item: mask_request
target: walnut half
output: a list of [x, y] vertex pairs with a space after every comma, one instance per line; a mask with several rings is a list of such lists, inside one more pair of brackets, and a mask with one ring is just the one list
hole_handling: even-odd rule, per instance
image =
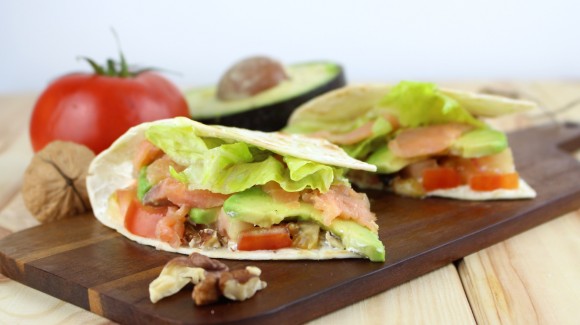
[[189, 283], [191, 282], [195, 284], [199, 283], [205, 279], [205, 269], [191, 265], [190, 261], [188, 257], [179, 257], [169, 261], [164, 267], [161, 273], [149, 286], [150, 300], [154, 303], [164, 298], [172, 295], [178, 292]]
[[54, 141], [49, 144], [34, 156], [24, 174], [22, 190], [22, 195], [26, 206], [33, 216], [41, 222], [48, 222], [72, 216], [78, 215], [91, 210], [85, 182], [89, 164], [95, 156], [92, 151], [85, 146], [70, 142]]
[[258, 267], [249, 266], [244, 269], [241, 269], [228, 272], [224, 272], [221, 274], [219, 282], [220, 288], [224, 296], [232, 300], [242, 301], [252, 297], [257, 291], [264, 289], [267, 285], [266, 281], [261, 281], [260, 278], [261, 271]]
[[251, 298], [256, 292], [265, 288], [267, 284], [259, 278], [261, 271], [258, 267], [249, 266], [244, 269], [230, 271], [226, 265], [218, 261], [197, 253], [193, 253], [188, 257], [182, 257], [174, 258], [165, 265], [160, 275], [149, 285], [150, 300], [155, 303], [165, 297], [175, 294], [190, 282], [194, 284], [192, 299], [196, 305], [205, 305], [217, 302], [223, 296], [229, 299], [241, 301]]

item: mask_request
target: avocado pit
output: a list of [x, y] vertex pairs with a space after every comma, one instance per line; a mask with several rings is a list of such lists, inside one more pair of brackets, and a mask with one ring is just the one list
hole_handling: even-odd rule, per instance
[[219, 100], [228, 101], [248, 98], [266, 90], [275, 87], [283, 81], [289, 79], [281, 63], [273, 59], [263, 56], [255, 56], [239, 61], [226, 71], [219, 81], [217, 92], [217, 97]]

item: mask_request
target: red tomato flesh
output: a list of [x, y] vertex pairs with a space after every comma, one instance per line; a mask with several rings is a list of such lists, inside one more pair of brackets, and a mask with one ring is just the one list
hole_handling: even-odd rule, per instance
[[292, 240], [289, 231], [286, 227], [274, 227], [270, 228], [259, 228], [241, 232], [238, 239], [238, 250], [248, 251], [257, 250], [274, 250], [289, 247], [292, 245]]
[[469, 185], [472, 190], [479, 191], [491, 191], [499, 189], [517, 189], [519, 186], [519, 175], [516, 173], [499, 174], [497, 173], [482, 173], [471, 176], [469, 180]]
[[179, 116], [189, 116], [188, 105], [179, 89], [163, 76], [150, 72], [143, 72], [134, 77], [123, 78], [84, 73], [77, 73], [65, 75], [52, 82], [40, 96], [35, 105], [30, 122], [30, 137], [34, 151], [39, 151], [47, 144], [55, 140], [70, 141], [85, 145], [97, 154], [111, 145], [113, 141], [123, 134], [131, 127], [144, 122]]
[[156, 225], [167, 213], [167, 207], [161, 207], [143, 206], [137, 199], [133, 199], [128, 206], [124, 221], [125, 227], [128, 231], [136, 235], [148, 238], [156, 238]]
[[462, 181], [460, 173], [455, 170], [455, 169], [447, 167], [438, 167], [434, 168], [427, 168], [423, 170], [423, 181], [422, 183], [423, 187], [427, 192], [439, 189], [444, 189], [453, 188], [461, 185]]

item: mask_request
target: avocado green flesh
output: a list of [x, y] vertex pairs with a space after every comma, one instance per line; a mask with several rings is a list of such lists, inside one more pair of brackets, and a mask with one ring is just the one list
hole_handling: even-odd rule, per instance
[[341, 238], [343, 243], [347, 249], [368, 257], [372, 261], [377, 262], [381, 262], [385, 261], [385, 251], [384, 246], [375, 233], [351, 220], [334, 219], [328, 227], [323, 224], [322, 213], [311, 205], [303, 202], [300, 203], [300, 207], [296, 208], [281, 202], [277, 202], [270, 196], [258, 188], [254, 187], [243, 192], [238, 193], [231, 196], [224, 202], [223, 208], [226, 214], [234, 220], [238, 220], [257, 225], [261, 227], [268, 227], [286, 220], [311, 221], [318, 223], [322, 228]]
[[201, 224], [208, 225], [213, 223], [217, 221], [218, 215], [220, 210], [219, 206], [215, 208], [204, 209], [202, 208], [192, 208], [189, 213], [189, 220], [196, 224]]
[[453, 154], [466, 158], [476, 158], [495, 154], [500, 152], [507, 148], [508, 144], [506, 135], [503, 133], [495, 130], [487, 129], [477, 129], [466, 133], [456, 140], [455, 140], [450, 149]]
[[328, 230], [339, 237], [340, 237], [345, 247], [350, 248], [359, 253], [368, 257], [373, 262], [385, 262], [385, 250], [384, 246], [377, 236], [361, 225], [350, 220], [338, 219], [334, 219], [331, 224]]
[[276, 86], [259, 93], [252, 97], [236, 100], [228, 101], [224, 101], [217, 99], [216, 94], [217, 89], [216, 86], [211, 86], [186, 90], [184, 94], [189, 106], [191, 116], [195, 119], [204, 119], [222, 116], [249, 110], [284, 101], [300, 95], [320, 86], [328, 82], [337, 76], [342, 70], [338, 64], [327, 62], [312, 62], [288, 66], [286, 69], [289, 79]]
[[400, 157], [395, 156], [390, 150], [386, 144], [377, 150], [368, 158], [366, 162], [373, 165], [377, 166], [377, 172], [380, 173], [386, 173], [384, 174], [394, 173], [402, 169], [408, 165], [416, 161], [416, 159], [408, 159]]

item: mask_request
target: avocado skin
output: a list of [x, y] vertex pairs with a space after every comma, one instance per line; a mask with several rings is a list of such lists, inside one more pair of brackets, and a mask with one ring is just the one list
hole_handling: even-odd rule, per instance
[[329, 226], [324, 225], [322, 221], [323, 220], [322, 213], [312, 205], [307, 203], [301, 202], [299, 207], [290, 207], [284, 203], [275, 202], [271, 197], [259, 188], [255, 187], [230, 196], [224, 203], [223, 208], [226, 214], [234, 220], [238, 220], [264, 227], [269, 227], [274, 224], [277, 224], [285, 220], [312, 221], [317, 223], [324, 229], [341, 238], [342, 241], [346, 248], [366, 256], [373, 262], [385, 262], [385, 249], [383, 243], [379, 240], [378, 235], [373, 233], [368, 229], [351, 220], [336, 219], [331, 222]]
[[212, 118], [200, 119], [195, 120], [205, 124], [216, 124], [269, 132], [281, 130], [285, 126], [290, 116], [296, 108], [313, 98], [335, 89], [345, 86], [346, 82], [344, 71], [342, 66], [338, 65], [339, 69], [339, 73], [332, 79], [320, 86], [300, 95], [290, 98], [286, 100], [259, 107], [254, 108], [244, 111]]

